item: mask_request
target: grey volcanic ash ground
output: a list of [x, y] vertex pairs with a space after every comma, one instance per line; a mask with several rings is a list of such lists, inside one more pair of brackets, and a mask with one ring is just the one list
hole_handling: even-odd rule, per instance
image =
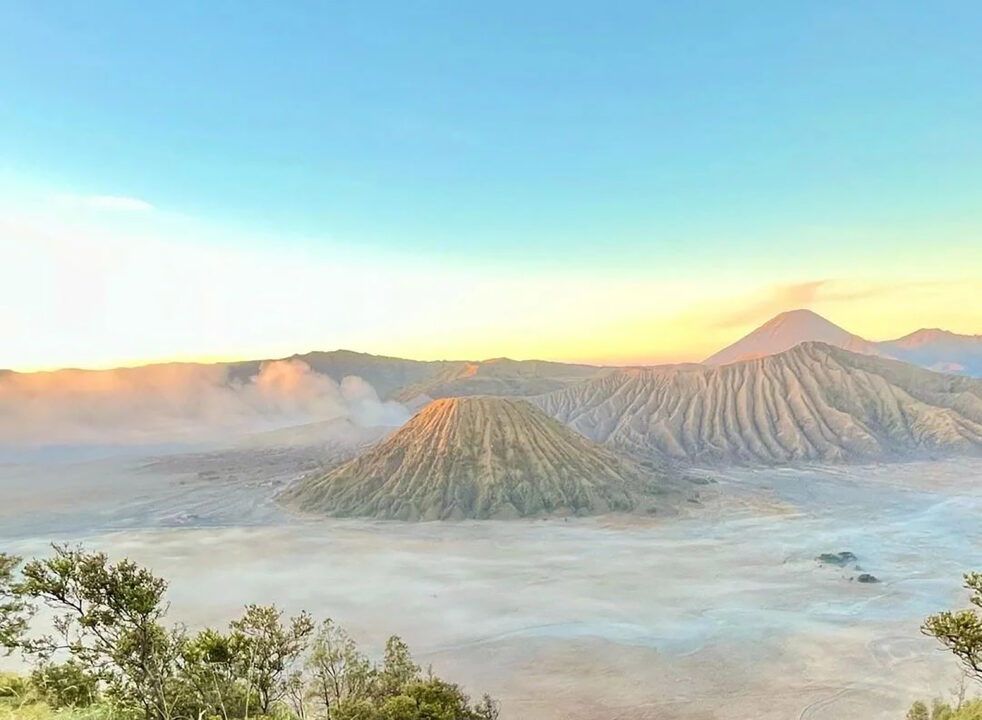
[[[74, 540], [148, 565], [171, 581], [172, 618], [193, 624], [224, 623], [247, 602], [276, 602], [291, 612], [304, 608], [342, 623], [371, 651], [379, 651], [388, 633], [402, 634], [424, 664], [462, 683], [473, 695], [487, 690], [501, 699], [503, 719], [624, 718], [865, 718], [901, 718], [911, 701], [947, 692], [959, 679], [956, 665], [917, 629], [925, 613], [965, 605], [960, 573], [979, 567], [982, 550], [982, 460], [808, 470], [739, 471], [717, 475], [717, 499], [683, 517], [652, 521], [626, 517], [410, 524], [347, 520], [299, 520], [280, 511], [270, 497], [303, 468], [303, 461], [261, 463], [227, 454], [144, 459], [131, 457], [74, 464], [10, 464], [0, 469], [0, 541], [4, 550], [27, 555], [44, 553], [49, 540]], [[822, 552], [853, 551], [861, 569], [820, 565], [815, 558]], [[860, 585], [855, 579], [861, 571], [875, 574], [882, 582]]]

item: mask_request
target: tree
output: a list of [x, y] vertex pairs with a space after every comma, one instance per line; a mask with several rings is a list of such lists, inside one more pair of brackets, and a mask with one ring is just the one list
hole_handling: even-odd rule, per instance
[[27, 628], [33, 609], [15, 589], [14, 572], [21, 562], [20, 558], [0, 552], [0, 653], [7, 656], [20, 645]]
[[497, 701], [492, 698], [489, 694], [485, 693], [482, 697], [482, 701], [475, 706], [475, 711], [478, 717], [482, 720], [498, 720], [499, 716], [499, 705]]
[[167, 609], [163, 600], [166, 582], [127, 559], [112, 565], [104, 553], [85, 553], [81, 548], [54, 544], [54, 556], [44, 560], [34, 560], [24, 565], [22, 581], [14, 588], [17, 595], [42, 601], [56, 612], [53, 624], [58, 637], [43, 637], [24, 646], [44, 661], [60, 650], [65, 651], [84, 668], [104, 680], [113, 699], [141, 708], [146, 718], [170, 720], [175, 716], [175, 663], [181, 632], [164, 628], [160, 623]]
[[906, 720], [930, 720], [930, 715], [927, 706], [922, 702], [918, 701], [913, 704], [906, 716]]
[[[975, 608], [958, 611], [946, 611], [928, 617], [921, 630], [926, 634], [936, 638], [960, 660], [970, 674], [978, 679], [982, 680], [982, 616]], [[977, 608], [982, 608], [982, 572], [965, 574], [964, 587], [970, 591], [970, 603]]]
[[284, 623], [281, 612], [274, 606], [248, 605], [242, 618], [229, 624], [236, 641], [242, 644], [241, 656], [245, 666], [242, 672], [250, 690], [255, 692], [261, 713], [268, 714], [275, 703], [282, 699], [289, 690], [288, 681], [298, 659], [306, 648], [308, 639], [315, 627], [306, 611]]
[[359, 652], [355, 643], [344, 630], [328, 619], [321, 624], [312, 642], [311, 651], [306, 664], [311, 680], [311, 695], [323, 703], [328, 720], [335, 720], [334, 710], [345, 701], [353, 708], [355, 702], [369, 697], [374, 676], [371, 664], [366, 656]]
[[385, 696], [397, 695], [404, 686], [416, 682], [420, 679], [420, 668], [413, 660], [408, 646], [397, 636], [391, 636], [388, 640], [385, 647], [382, 667], [378, 674], [379, 691]]
[[246, 715], [249, 702], [249, 689], [240, 676], [241, 670], [247, 664], [245, 646], [242, 636], [235, 634], [227, 634], [208, 628], [183, 642], [180, 651], [180, 674], [195, 699], [195, 704], [209, 715], [216, 715], [225, 720]]
[[[103, 553], [88, 553], [80, 548], [55, 545], [53, 557], [28, 562], [16, 583], [12, 578], [19, 561], [4, 555], [0, 571], [0, 590], [4, 638], [40, 659], [25, 697], [43, 697], [53, 707], [82, 706], [105, 699], [113, 702], [113, 712], [129, 718], [141, 712], [146, 720], [249, 719], [251, 707], [261, 714], [306, 720], [309, 699], [318, 699], [326, 720], [497, 720], [497, 704], [487, 696], [474, 707], [461, 689], [432, 675], [423, 678], [406, 644], [396, 635], [388, 639], [381, 664], [373, 665], [344, 630], [329, 620], [316, 627], [306, 612], [286, 620], [276, 606], [248, 605], [242, 617], [231, 622], [226, 633], [207, 628], [191, 636], [181, 626], [164, 627], [166, 582], [128, 560], [111, 563]], [[29, 600], [41, 601], [54, 611], [54, 635], [29, 640], [23, 639], [33, 607]], [[61, 665], [50, 662], [56, 654], [69, 656]]]
[[489, 707], [471, 708], [468, 697], [457, 685], [435, 678], [430, 678], [424, 681], [411, 683], [403, 687], [400, 694], [389, 697], [379, 708], [379, 719], [384, 720], [494, 720], [497, 716], [497, 707], [491, 702]]
[[378, 710], [373, 702], [369, 699], [353, 699], [349, 698], [341, 701], [334, 709], [330, 717], [333, 720], [378, 720], [379, 717]]

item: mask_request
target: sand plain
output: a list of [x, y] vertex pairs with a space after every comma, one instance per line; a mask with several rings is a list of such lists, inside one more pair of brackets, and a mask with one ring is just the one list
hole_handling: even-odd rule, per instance
[[[901, 718], [912, 700], [947, 693], [959, 680], [958, 668], [917, 630], [925, 613], [964, 604], [960, 574], [982, 564], [982, 460], [968, 460], [887, 465], [718, 472], [704, 506], [674, 519], [652, 520], [621, 516], [579, 519], [421, 523], [301, 519], [281, 511], [270, 498], [304, 468], [295, 456], [258, 462], [255, 456], [201, 453], [145, 458], [131, 455], [84, 462], [6, 464], [0, 468], [0, 548], [27, 556], [43, 553], [51, 540], [76, 541], [142, 562], [170, 580], [171, 617], [191, 625], [224, 623], [247, 602], [276, 602], [289, 611], [304, 609], [340, 621], [370, 651], [378, 651], [389, 633], [401, 634], [422, 661], [476, 693], [487, 690], [502, 700], [502, 718], [524, 720], [678, 718], [732, 720], [747, 718], [823, 720]], [[861, 569], [882, 579], [877, 585], [856, 583], [857, 569], [820, 566], [815, 555], [846, 550], [856, 553]]]

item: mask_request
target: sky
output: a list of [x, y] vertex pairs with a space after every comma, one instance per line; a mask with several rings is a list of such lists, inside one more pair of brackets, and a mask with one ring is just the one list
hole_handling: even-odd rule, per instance
[[469, 3], [9, 2], [0, 6], [0, 367], [24, 370], [278, 356], [338, 347], [421, 359], [509, 357], [616, 363], [700, 360], [783, 310], [806, 306], [868, 339], [893, 338], [923, 326], [982, 333], [982, 15], [974, 2], [767, 3], [529, 2]]

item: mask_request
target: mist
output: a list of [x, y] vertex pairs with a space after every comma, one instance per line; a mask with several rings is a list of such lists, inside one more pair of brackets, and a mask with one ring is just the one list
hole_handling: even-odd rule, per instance
[[10, 373], [0, 376], [0, 446], [39, 447], [61, 445], [133, 445], [213, 441], [242, 434], [313, 422], [345, 419], [359, 426], [397, 426], [408, 420], [410, 413], [401, 403], [381, 400], [372, 385], [357, 375], [343, 378], [339, 383], [297, 359], [264, 362], [256, 375], [243, 381], [230, 377], [228, 365], [168, 364], [100, 371], [70, 370], [28, 374]]

